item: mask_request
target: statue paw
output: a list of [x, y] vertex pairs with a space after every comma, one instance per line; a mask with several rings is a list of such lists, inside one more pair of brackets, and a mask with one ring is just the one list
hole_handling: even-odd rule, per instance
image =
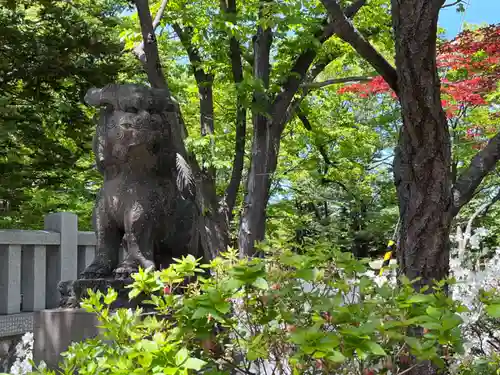
[[89, 265], [80, 276], [81, 279], [95, 279], [106, 278], [112, 275], [112, 271], [109, 266], [107, 266], [102, 262], [101, 262], [96, 259], [94, 262]]
[[146, 270], [146, 269], [150, 268], [154, 270], [155, 268], [156, 270], [155, 263], [153, 261], [147, 260], [143, 260], [141, 263], [141, 267]]
[[115, 269], [114, 274], [115, 279], [122, 280], [126, 280], [131, 278], [131, 274], [135, 273], [139, 270], [138, 269], [134, 263], [130, 262], [123, 262]]

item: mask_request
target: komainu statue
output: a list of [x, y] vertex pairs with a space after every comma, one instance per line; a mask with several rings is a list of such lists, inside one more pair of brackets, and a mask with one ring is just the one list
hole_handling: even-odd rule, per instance
[[[172, 120], [176, 116], [175, 107], [165, 91], [132, 84], [120, 85], [112, 84], [100, 89], [90, 89], [85, 98], [87, 104], [101, 108], [93, 145], [97, 168], [104, 177], [103, 185], [96, 202], [94, 214], [94, 222], [97, 239], [95, 259], [80, 276], [84, 279], [94, 279], [109, 278], [124, 279], [141, 267], [158, 267], [171, 263], [171, 258], [188, 254], [199, 255], [199, 236], [196, 223], [199, 213], [192, 193], [186, 194], [186, 186], [194, 180], [186, 160], [176, 151], [173, 140], [174, 134]], [[119, 265], [119, 252], [122, 245], [128, 254]]]

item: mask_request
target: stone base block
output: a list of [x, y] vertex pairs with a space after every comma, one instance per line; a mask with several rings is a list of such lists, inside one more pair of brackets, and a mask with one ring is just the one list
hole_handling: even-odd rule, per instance
[[61, 360], [61, 354], [67, 350], [71, 343], [85, 340], [86, 339], [95, 337], [100, 334], [98, 327], [100, 323], [95, 314], [89, 313], [81, 309], [68, 308], [66, 309], [42, 310], [34, 313], [34, 342], [33, 357], [34, 361], [37, 365], [43, 360], [47, 365], [49, 369], [57, 369], [58, 365]]

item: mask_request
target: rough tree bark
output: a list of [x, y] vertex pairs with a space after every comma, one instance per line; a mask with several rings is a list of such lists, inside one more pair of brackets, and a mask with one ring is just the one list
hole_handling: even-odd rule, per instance
[[449, 127], [440, 100], [440, 85], [436, 62], [436, 44], [438, 15], [444, 0], [414, 0], [401, 3], [392, 0], [393, 25], [395, 36], [396, 66], [398, 81], [398, 92], [403, 120], [394, 162], [395, 180], [399, 200], [401, 223], [400, 250], [398, 254], [399, 268], [411, 279], [422, 277], [421, 286], [447, 277], [449, 268], [449, 236], [453, 217], [449, 210], [451, 202], [451, 153]]

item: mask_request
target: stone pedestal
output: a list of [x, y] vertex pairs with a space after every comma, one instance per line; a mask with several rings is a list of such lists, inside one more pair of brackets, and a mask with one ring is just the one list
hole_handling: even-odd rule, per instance
[[37, 365], [43, 360], [47, 365], [49, 369], [56, 369], [61, 359], [61, 354], [67, 350], [71, 343], [76, 342], [95, 337], [99, 334], [99, 329], [97, 328], [100, 324], [95, 314], [89, 313], [81, 309], [69, 308], [64, 309], [42, 310], [34, 313], [34, 340], [33, 357], [34, 361]]
[[119, 308], [135, 308], [141, 305], [146, 311], [152, 311], [152, 306], [142, 306], [145, 296], [140, 296], [130, 301], [128, 295], [130, 289], [125, 287], [131, 284], [133, 280], [97, 279], [90, 280], [81, 279], [77, 280], [60, 282], [58, 288], [61, 295], [60, 308], [51, 310], [44, 310], [36, 312], [34, 316], [34, 360], [37, 365], [43, 360], [50, 369], [56, 369], [61, 359], [61, 353], [65, 352], [72, 342], [79, 342], [98, 336], [100, 322], [95, 314], [89, 313], [80, 308], [80, 302], [88, 296], [88, 289], [95, 292], [100, 291], [105, 295], [110, 287], [118, 292], [118, 298], [111, 306], [112, 311]]

